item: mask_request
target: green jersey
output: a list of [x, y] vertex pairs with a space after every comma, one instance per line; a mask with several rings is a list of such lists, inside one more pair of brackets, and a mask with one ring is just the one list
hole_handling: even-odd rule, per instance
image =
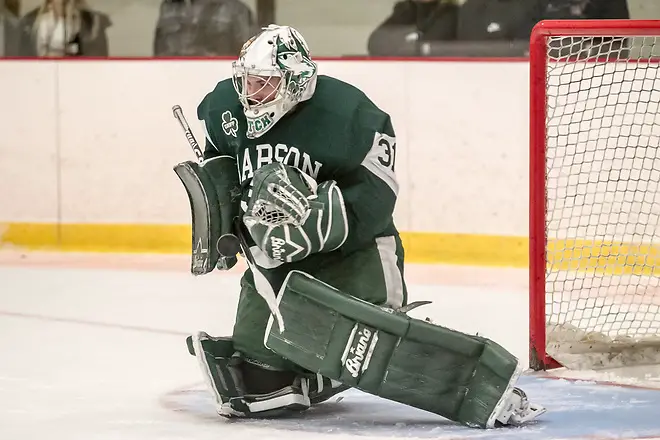
[[[327, 76], [319, 76], [313, 98], [299, 104], [259, 138], [251, 139], [246, 138], [247, 122], [231, 79], [223, 80], [203, 99], [198, 108], [198, 116], [206, 130], [205, 158], [228, 155], [236, 158], [240, 181], [250, 179], [257, 168], [275, 161], [293, 166], [310, 175], [318, 182], [334, 180], [342, 191], [348, 215], [349, 235], [342, 246], [331, 254], [339, 253], [345, 255], [372, 244], [377, 237], [398, 236], [392, 217], [398, 190], [395, 169], [397, 145], [389, 115], [377, 107], [363, 92], [351, 85]], [[254, 123], [270, 124], [267, 117]], [[321, 255], [308, 257], [318, 262]], [[290, 270], [295, 263], [285, 265]]]

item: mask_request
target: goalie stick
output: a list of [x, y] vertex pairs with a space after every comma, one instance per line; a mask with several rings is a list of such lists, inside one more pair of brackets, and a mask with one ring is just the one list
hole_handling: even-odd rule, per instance
[[[240, 248], [249, 268], [253, 273], [255, 288], [266, 302], [271, 312], [276, 318], [280, 332], [284, 331], [284, 324], [282, 316], [279, 310], [275, 293], [271, 285], [257, 267], [254, 257], [251, 252], [242, 228], [242, 215], [234, 219], [234, 226], [235, 234], [226, 234], [220, 237], [217, 244], [219, 253], [224, 256], [235, 256]], [[178, 104], [172, 107], [173, 117], [178, 121], [184, 132], [189, 144], [200, 163], [204, 160], [203, 152], [194, 135], [183, 113], [182, 109]]]
[[201, 163], [204, 159], [202, 150], [195, 138], [189, 125], [183, 113], [182, 109], [178, 104], [172, 107], [173, 114], [175, 118], [179, 123], [184, 132], [187, 140], [198, 160]]

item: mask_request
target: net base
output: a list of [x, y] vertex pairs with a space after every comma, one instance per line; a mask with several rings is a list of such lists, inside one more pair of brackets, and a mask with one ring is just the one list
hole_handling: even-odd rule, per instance
[[587, 332], [569, 324], [550, 324], [546, 327], [547, 341], [546, 349], [548, 354], [562, 365], [570, 369], [581, 370], [597, 370], [619, 368], [629, 366], [660, 364], [660, 336], [650, 336], [642, 340], [635, 340], [629, 337], [621, 337], [611, 338], [603, 333], [591, 331]]

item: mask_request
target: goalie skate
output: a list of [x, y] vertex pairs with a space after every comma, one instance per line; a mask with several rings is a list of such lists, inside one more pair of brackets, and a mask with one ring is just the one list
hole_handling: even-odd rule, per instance
[[504, 404], [495, 418], [495, 426], [510, 425], [518, 426], [523, 425], [535, 419], [547, 411], [543, 406], [530, 403], [524, 391], [519, 388], [512, 388], [506, 398], [505, 396]]
[[339, 382], [325, 377], [317, 373], [314, 377], [310, 377], [306, 379], [309, 384], [309, 397], [311, 405], [319, 404], [344, 391], [348, 390], [350, 387]]

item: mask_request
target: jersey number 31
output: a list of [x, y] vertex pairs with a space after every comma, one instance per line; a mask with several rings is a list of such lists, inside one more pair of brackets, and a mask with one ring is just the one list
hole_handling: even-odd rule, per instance
[[374, 140], [373, 148], [377, 146], [381, 152], [378, 156], [378, 160], [382, 166], [391, 170], [393, 172], [395, 168], [396, 152], [396, 141], [394, 137], [381, 133], [376, 133]]

